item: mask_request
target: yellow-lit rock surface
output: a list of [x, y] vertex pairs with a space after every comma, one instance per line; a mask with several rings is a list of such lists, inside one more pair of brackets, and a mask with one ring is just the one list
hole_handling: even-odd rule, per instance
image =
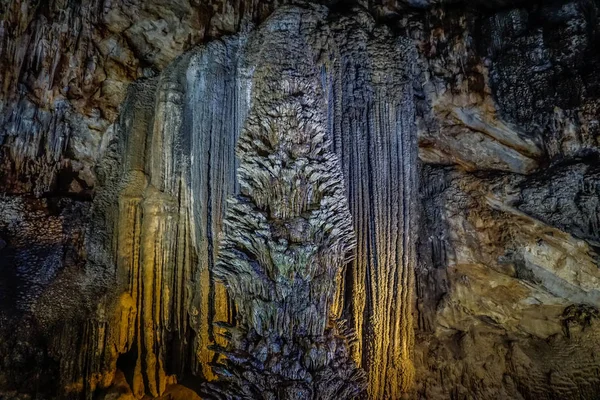
[[[177, 59], [158, 77], [131, 85], [100, 167], [100, 188], [94, 203], [93, 228], [95, 245], [103, 250], [91, 252], [91, 268], [115, 269], [117, 284], [113, 289], [121, 301], [116, 307], [117, 320], [106, 319], [105, 343], [98, 350], [104, 364], [94, 363], [98, 375], [109, 377], [117, 364], [131, 369], [131, 389], [135, 396], [164, 394], [168, 375], [213, 378], [209, 363], [216, 357], [209, 345], [219, 343], [217, 321], [230, 321], [234, 314], [223, 288], [212, 279], [226, 197], [236, 191], [234, 145], [246, 115], [255, 60], [262, 50], [251, 45], [253, 33], [216, 41], [192, 51]], [[410, 103], [411, 52], [407, 41], [395, 42], [387, 29], [376, 25], [369, 15], [358, 10], [354, 18], [331, 15], [329, 25], [321, 27], [329, 12], [325, 7], [274, 15], [271, 26], [287, 22], [291, 14], [306, 19], [312, 45], [308, 46], [325, 75], [323, 98], [331, 122], [327, 131], [341, 160], [358, 244], [356, 259], [340, 276], [341, 285], [333, 312], [348, 320], [358, 337], [353, 356], [366, 371], [372, 398], [396, 398], [413, 386], [414, 374], [411, 358], [414, 333], [412, 321], [414, 250], [416, 237], [405, 234], [416, 225], [416, 131], [410, 121], [415, 112]], [[359, 69], [366, 78], [356, 90], [339, 92], [333, 89], [349, 82], [343, 68]], [[367, 138], [362, 133], [377, 125], [377, 135]], [[390, 45], [398, 49], [393, 60], [385, 54]], [[361, 115], [360, 124], [350, 129], [356, 115]]]
[[[366, 0], [355, 8], [342, 0], [329, 10], [311, 5], [302, 28], [318, 66], [333, 149], [340, 159], [357, 242], [355, 258], [342, 272], [333, 310], [357, 333], [353, 356], [367, 372], [371, 399], [598, 399], [600, 278], [599, 157], [600, 152], [599, 11], [597, 1], [513, 2], [496, 1], [483, 3]], [[210, 345], [223, 342], [216, 321], [232, 321], [237, 314], [223, 287], [212, 279], [227, 197], [237, 191], [235, 144], [250, 105], [254, 67], [265, 50], [248, 47], [249, 37], [270, 34], [259, 26], [280, 5], [280, 1], [7, 0], [0, 2], [0, 398], [16, 399], [70, 396], [120, 398], [194, 397], [187, 389], [214, 378], [209, 364], [216, 359]]]

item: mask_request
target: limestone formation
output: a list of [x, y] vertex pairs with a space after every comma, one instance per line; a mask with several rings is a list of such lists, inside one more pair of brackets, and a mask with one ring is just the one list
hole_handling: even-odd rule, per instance
[[364, 375], [351, 359], [349, 338], [331, 313], [338, 278], [355, 245], [355, 240], [339, 162], [331, 150], [330, 139], [327, 135], [325, 105], [317, 67], [302, 31], [303, 19], [296, 10], [287, 10], [266, 21], [253, 45], [264, 49], [253, 73], [251, 107], [237, 144], [239, 195], [230, 197], [224, 222], [224, 237], [214, 271], [216, 278], [223, 282], [236, 307], [236, 326], [227, 332], [229, 343], [218, 350], [226, 359], [215, 366], [219, 379], [212, 387], [226, 398], [265, 399], [356, 399], [365, 389]]
[[[216, 351], [231, 342], [228, 325], [244, 325], [239, 300], [215, 279], [229, 196], [252, 196], [235, 174], [244, 158], [235, 156], [236, 143], [273, 90], [263, 90], [269, 81], [256, 74], [286, 53], [290, 63], [314, 66], [317, 83], [310, 83], [315, 110], [323, 108], [324, 139], [338, 158], [356, 242], [353, 259], [342, 267], [325, 321], [344, 320], [357, 337], [350, 349], [354, 362], [364, 370], [370, 399], [531, 399], [593, 399], [598, 398], [599, 284], [598, 177], [600, 86], [599, 82], [600, 6], [597, 0], [559, 0], [550, 2], [490, 1], [371, 0], [285, 5], [286, 1], [156, 0], [5, 0], [0, 2], [0, 397], [10, 399], [188, 397], [216, 378], [211, 364], [225, 361]], [[296, 34], [280, 51], [269, 50], [284, 32]]]

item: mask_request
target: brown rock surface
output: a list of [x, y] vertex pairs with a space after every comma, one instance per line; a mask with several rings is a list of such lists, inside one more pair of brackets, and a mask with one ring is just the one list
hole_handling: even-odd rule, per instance
[[[328, 117], [327, 131], [342, 165], [357, 241], [356, 260], [345, 268], [334, 311], [346, 319], [359, 336], [354, 356], [368, 372], [371, 398], [482, 399], [593, 399], [598, 397], [600, 280], [599, 175], [598, 167], [600, 83], [598, 0], [535, 3], [495, 1], [471, 8], [460, 2], [409, 1], [361, 3], [364, 9], [341, 3], [318, 9], [322, 18], [302, 28], [322, 33], [310, 36], [308, 47], [317, 54]], [[222, 343], [215, 321], [233, 321], [236, 313], [222, 286], [212, 279], [226, 197], [236, 192], [234, 147], [252, 96], [251, 78], [262, 51], [247, 47], [248, 36], [281, 4], [269, 1], [8, 0], [0, 2], [0, 398], [93, 397], [94, 392], [107, 398], [193, 396], [185, 391], [212, 377], [210, 344]], [[420, 202], [420, 221], [414, 217]]]

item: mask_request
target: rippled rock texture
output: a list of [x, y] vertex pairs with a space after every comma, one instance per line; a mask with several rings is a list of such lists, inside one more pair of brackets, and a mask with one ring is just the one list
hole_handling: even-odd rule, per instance
[[339, 160], [331, 150], [331, 136], [327, 134], [325, 99], [320, 82], [321, 72], [317, 65], [318, 58], [308, 44], [323, 16], [290, 8], [278, 12], [262, 26], [258, 35], [250, 37], [249, 49], [265, 49], [253, 72], [251, 106], [236, 146], [240, 193], [229, 197], [223, 225], [224, 233], [214, 271], [215, 277], [225, 285], [228, 293], [235, 303], [236, 319], [227, 333], [229, 342], [218, 350], [225, 359], [213, 367], [219, 380], [208, 387], [221, 398], [309, 399], [354, 399], [362, 395], [366, 389], [364, 372], [355, 364], [350, 351], [350, 341], [354, 338], [331, 313], [339, 277], [356, 244]]
[[421, 1], [288, 6], [266, 1], [6, 1], [0, 3], [0, 397], [19, 399], [38, 393], [40, 398], [192, 398], [204, 382], [216, 379], [210, 364], [219, 359], [214, 349], [227, 344], [226, 330], [216, 322], [236, 323], [244, 317], [215, 276], [227, 198], [245, 189], [237, 180], [236, 142], [258, 97], [257, 72], [267, 59], [285, 58], [285, 51], [273, 51], [266, 43], [286, 31], [304, 39], [298, 59], [314, 63], [318, 76], [317, 103], [324, 105], [326, 138], [339, 159], [356, 242], [354, 257], [339, 275], [330, 316], [344, 319], [357, 338], [351, 349], [352, 359], [366, 371], [369, 398], [477, 399], [592, 399], [600, 397], [598, 367], [600, 287], [599, 179], [598, 175], [600, 4], [593, 0], [561, 1], [531, 4], [519, 1], [478, 4]]

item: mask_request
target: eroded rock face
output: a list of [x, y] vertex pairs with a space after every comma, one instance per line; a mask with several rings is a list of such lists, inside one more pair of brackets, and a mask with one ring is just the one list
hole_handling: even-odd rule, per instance
[[[596, 378], [590, 368], [596, 361], [592, 348], [597, 345], [598, 333], [597, 315], [599, 270], [597, 254], [591, 244], [524, 212], [528, 190], [540, 176], [525, 177], [504, 174], [493, 177], [478, 177], [454, 170], [433, 168], [424, 172], [438, 181], [424, 193], [427, 205], [438, 210], [427, 219], [430, 237], [424, 246], [431, 246], [428, 262], [422, 264], [417, 274], [423, 298], [424, 317], [420, 324], [423, 330], [416, 347], [425, 369], [417, 372], [417, 376], [442, 375], [443, 380], [425, 378], [419, 389], [424, 398], [451, 396], [461, 398], [473, 395], [484, 398], [551, 398], [556, 395], [565, 398], [594, 398]], [[582, 200], [570, 191], [555, 191], [552, 202], [573, 206]], [[554, 210], [555, 221], [569, 218], [573, 211], [567, 206]], [[558, 168], [554, 177], [578, 168], [586, 169], [581, 165]], [[435, 294], [426, 290], [432, 280], [437, 281]], [[444, 222], [441, 227], [430, 223], [438, 218]]]
[[95, 187], [94, 167], [106, 149], [111, 125], [118, 114], [118, 108], [124, 101], [128, 86], [133, 80], [155, 76], [177, 57], [202, 41], [235, 32], [243, 26], [265, 18], [277, 3], [248, 2], [233, 4], [216, 2], [178, 1], [138, 1], [84, 0], [19, 1], [7, 0], [0, 3], [0, 63], [2, 74], [0, 89], [0, 143], [2, 151], [0, 156], [2, 185], [7, 192], [43, 194], [55, 191], [59, 173], [65, 170], [73, 171], [74, 193]]
[[467, 170], [497, 170], [521, 173], [530, 173], [552, 161], [581, 156], [598, 151], [597, 78], [593, 72], [597, 63], [596, 48], [598, 44], [598, 5], [594, 2], [561, 2], [553, 4], [516, 8], [499, 12], [471, 12], [458, 8], [433, 10], [425, 16], [405, 17], [399, 24], [401, 29], [415, 39], [422, 55], [423, 114], [419, 121], [420, 131], [421, 159], [427, 163], [460, 165]]
[[[574, 398], [596, 399], [599, 291], [598, 182], [598, 2], [578, 0], [537, 4], [493, 2], [470, 9], [459, 3], [434, 6], [428, 2], [368, 2], [339, 14], [323, 8], [322, 35], [310, 35], [308, 47], [317, 55], [332, 147], [340, 159], [357, 243], [355, 260], [346, 267], [334, 304], [334, 315], [345, 318], [358, 337], [353, 356], [367, 372], [371, 398]], [[215, 321], [233, 321], [236, 313], [223, 287], [212, 279], [226, 197], [237, 192], [235, 144], [251, 103], [254, 68], [263, 55], [247, 48], [253, 27], [281, 5], [276, 2], [117, 1], [56, 1], [43, 2], [11, 1], [0, 3], [0, 197], [0, 394], [16, 399], [36, 391], [46, 396], [190, 396], [176, 381], [197, 389], [198, 382], [214, 378], [209, 365], [216, 355], [208, 346], [222, 343]], [[421, 174], [417, 184], [417, 132]], [[418, 225], [414, 207], [421, 206]]]
[[[85, 255], [82, 247], [89, 207], [86, 203], [63, 198], [36, 199], [3, 195], [0, 199], [0, 208], [2, 216], [0, 220], [0, 272], [2, 276], [0, 283], [0, 333], [3, 339], [0, 343], [2, 362], [0, 366], [0, 386], [27, 393], [33, 387], [45, 386], [52, 390], [57, 388], [58, 382], [54, 381], [59, 365], [51, 356], [57, 356], [62, 349], [49, 346], [41, 333], [60, 330], [66, 314], [71, 320], [81, 322], [93, 304], [93, 298], [98, 292], [91, 281], [84, 275]], [[46, 371], [46, 375], [40, 377], [40, 371]]]
[[419, 322], [415, 357], [418, 395], [424, 398], [596, 398], [597, 375], [592, 371], [597, 362], [593, 350], [598, 338], [598, 255], [596, 222], [598, 191], [597, 170], [598, 136], [596, 131], [598, 96], [589, 70], [597, 68], [593, 48], [598, 44], [597, 2], [565, 2], [479, 14], [457, 9], [444, 13], [436, 12], [421, 25], [432, 30], [411, 30], [420, 19], [401, 22], [408, 32], [431, 32], [431, 36], [412, 34], [427, 55], [424, 64], [425, 99], [420, 126], [421, 158], [426, 164], [421, 175], [422, 212], [417, 283]]

